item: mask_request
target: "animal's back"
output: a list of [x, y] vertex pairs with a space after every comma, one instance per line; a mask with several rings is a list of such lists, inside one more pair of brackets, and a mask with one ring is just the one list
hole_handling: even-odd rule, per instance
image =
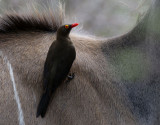
[[7, 33], [0, 33], [0, 62], [1, 60], [0, 68], [2, 72], [0, 76], [1, 90], [0, 89], [1, 96], [0, 100], [3, 100], [3, 103], [0, 103], [0, 112], [1, 110], [0, 124], [17, 124], [23, 123], [33, 125], [37, 124], [40, 125], [51, 125], [49, 124], [62, 125], [109, 125], [113, 124], [116, 125], [137, 125], [138, 123], [135, 117], [132, 113], [129, 107], [127, 98], [125, 93], [120, 89], [119, 85], [112, 80], [109, 73], [109, 69], [108, 60], [102, 50], [102, 41], [100, 40], [88, 37], [80, 36], [73, 34], [70, 36], [76, 50], [76, 59], [72, 66], [71, 71], [75, 72], [76, 76], [69, 84], [64, 84], [58, 88], [53, 98], [53, 100], [45, 118], [44, 119], [36, 118], [36, 111], [37, 107], [42, 91], [42, 82], [43, 68], [47, 53], [50, 45], [55, 39], [55, 33], [56, 29], [48, 32], [44, 31], [43, 30], [48, 27], [48, 23], [47, 25], [43, 25], [44, 27], [41, 32], [32, 31], [27, 29], [23, 32], [19, 31], [15, 34], [8, 29], [10, 28], [6, 28]]
[[[87, 39], [79, 37], [75, 37], [71, 34], [71, 38], [75, 46], [77, 53], [76, 59], [71, 69], [76, 75], [74, 79], [68, 84], [63, 84], [56, 92], [53, 98], [53, 100], [45, 118], [43, 120], [40, 118], [36, 118], [36, 111], [39, 99], [42, 92], [42, 77], [43, 67], [49, 46], [55, 38], [52, 34], [46, 34], [43, 36], [38, 34], [33, 36], [23, 34], [23, 37], [19, 36], [16, 39], [15, 37], [10, 41], [5, 42], [1, 44], [1, 50], [3, 53], [3, 58], [5, 57], [10, 63], [12, 67], [16, 86], [21, 105], [21, 109], [23, 112], [24, 119], [23, 119], [26, 124], [61, 124], [65, 125], [71, 124], [75, 125], [76, 124], [91, 124], [95, 125], [100, 124], [108, 124], [113, 123], [118, 124], [125, 119], [126, 123], [133, 123], [132, 116], [124, 105], [117, 88], [113, 85], [109, 79], [109, 74], [107, 74], [107, 64], [105, 59], [101, 53], [100, 46], [99, 42], [93, 39]], [[14, 110], [15, 110], [17, 116], [16, 123], [18, 120], [18, 115], [22, 115], [18, 110], [17, 105], [14, 101], [12, 102], [10, 101], [5, 104], [6, 109], [1, 113], [4, 115], [12, 115], [12, 113], [7, 112], [8, 108]], [[5, 68], [8, 74], [0, 78], [4, 81], [6, 78], [11, 79], [11, 78], [7, 64]], [[11, 96], [7, 96], [10, 100], [14, 100], [14, 94]], [[13, 91], [12, 80], [8, 84]], [[3, 87], [7, 86], [3, 81]], [[12, 119], [7, 123], [13, 123]], [[7, 87], [4, 91], [8, 91]], [[120, 114], [120, 118], [116, 116]], [[111, 105], [114, 108], [110, 108]], [[2, 93], [2, 95], [6, 93]]]

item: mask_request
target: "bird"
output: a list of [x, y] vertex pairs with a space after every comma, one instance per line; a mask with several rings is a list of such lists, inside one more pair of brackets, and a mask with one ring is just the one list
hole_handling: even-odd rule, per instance
[[47, 55], [46, 60], [44, 64], [43, 77], [43, 93], [41, 97], [40, 101], [38, 105], [36, 117], [42, 116], [41, 117], [43, 118], [45, 115], [49, 104], [52, 96], [53, 94], [56, 90], [63, 82], [66, 79], [67, 75], [69, 80], [72, 80], [70, 79], [74, 78], [74, 73], [69, 75], [68, 77], [68, 75], [70, 71], [70, 69], [76, 57], [76, 51], [74, 46], [69, 36], [71, 29], [79, 25], [78, 23], [72, 23], [74, 24], [63, 25], [58, 28], [56, 36], [56, 40], [54, 41], [53, 42], [50, 47]]

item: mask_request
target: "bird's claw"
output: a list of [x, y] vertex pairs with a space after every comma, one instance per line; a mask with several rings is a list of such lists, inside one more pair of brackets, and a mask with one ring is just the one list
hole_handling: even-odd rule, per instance
[[75, 75], [75, 73], [71, 73], [68, 75], [68, 79], [73, 79]]
[[69, 75], [67, 77], [67, 81], [65, 82], [70, 82], [73, 78], [74, 80], [75, 74], [76, 73], [69, 73]]

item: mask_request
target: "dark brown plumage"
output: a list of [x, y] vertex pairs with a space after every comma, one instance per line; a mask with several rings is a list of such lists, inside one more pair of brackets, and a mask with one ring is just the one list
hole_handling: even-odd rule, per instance
[[68, 74], [72, 65], [73, 61], [74, 61], [76, 56], [76, 52], [74, 47], [69, 37], [69, 34], [72, 28], [78, 25], [79, 24], [73, 24], [71, 25], [64, 25], [59, 28], [57, 32], [57, 37], [55, 41], [54, 41], [49, 49], [48, 53], [44, 67], [43, 77], [44, 91], [44, 92], [41, 98], [40, 102], [38, 106], [37, 113], [37, 118], [40, 114], [42, 118], [43, 117], [44, 117], [52, 95], [62, 82], [64, 81]]

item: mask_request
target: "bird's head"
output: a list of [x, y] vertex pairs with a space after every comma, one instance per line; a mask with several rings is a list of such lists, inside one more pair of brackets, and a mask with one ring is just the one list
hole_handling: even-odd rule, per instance
[[63, 25], [58, 29], [57, 33], [57, 37], [68, 37], [70, 32], [72, 28], [77, 26], [80, 24], [77, 23], [73, 23], [75, 24], [69, 24]]

